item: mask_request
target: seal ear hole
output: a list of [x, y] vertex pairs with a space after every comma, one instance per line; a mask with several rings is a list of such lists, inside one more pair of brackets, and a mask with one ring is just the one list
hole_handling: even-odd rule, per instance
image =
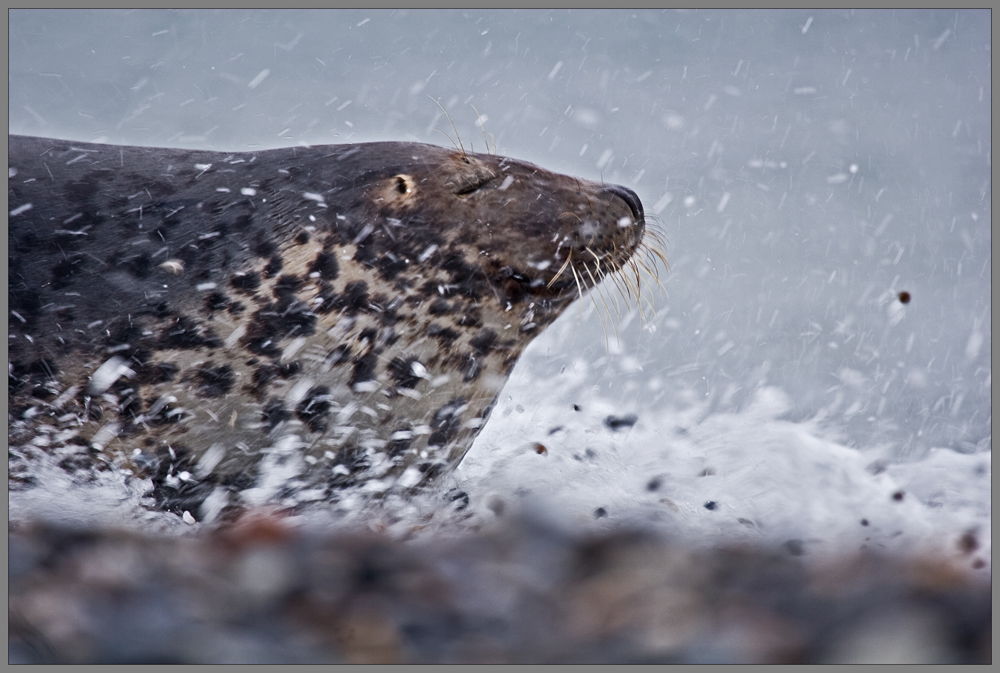
[[405, 195], [411, 192], [413, 188], [413, 183], [409, 176], [403, 175], [397, 175], [395, 178], [395, 190], [401, 195]]

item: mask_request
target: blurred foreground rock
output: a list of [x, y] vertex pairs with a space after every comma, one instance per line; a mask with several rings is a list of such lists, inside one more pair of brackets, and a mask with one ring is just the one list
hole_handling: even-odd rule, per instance
[[541, 662], [638, 663], [669, 662], [991, 662], [991, 590], [988, 567], [975, 572], [933, 559], [893, 560], [870, 555], [808, 562], [793, 549], [728, 548], [698, 551], [650, 534], [628, 531], [583, 536], [524, 520], [482, 533], [405, 542], [373, 534], [305, 532], [276, 517], [256, 514], [221, 529], [187, 537], [151, 537], [129, 532], [83, 532], [49, 526], [9, 527], [9, 662], [99, 663], [366, 662], [375, 663]]

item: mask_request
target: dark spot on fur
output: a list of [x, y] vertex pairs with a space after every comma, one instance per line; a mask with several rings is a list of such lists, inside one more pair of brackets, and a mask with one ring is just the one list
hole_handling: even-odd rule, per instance
[[272, 397], [265, 406], [262, 411], [261, 418], [262, 422], [266, 423], [269, 430], [272, 430], [280, 423], [290, 419], [291, 415], [284, 407], [282, 403], [278, 398]]
[[75, 472], [83, 472], [88, 473], [96, 467], [94, 457], [85, 452], [74, 452], [61, 460], [58, 465], [61, 469], [71, 474]]
[[209, 294], [204, 301], [204, 307], [209, 313], [226, 308], [228, 306], [229, 302], [228, 298], [222, 293], [216, 291]]
[[278, 369], [276, 366], [265, 364], [255, 370], [252, 379], [253, 384], [251, 389], [261, 391], [278, 376]]
[[[397, 300], [389, 301], [385, 295], [376, 295], [370, 303], [370, 307], [378, 312], [379, 316], [379, 323], [385, 327], [390, 327], [400, 321], [402, 317], [399, 315], [397, 311], [402, 302]], [[392, 343], [397, 339], [394, 335], [387, 343]], [[387, 330], [388, 333], [394, 334], [394, 330]]]
[[153, 267], [152, 258], [146, 254], [142, 254], [128, 260], [125, 265], [127, 270], [134, 276], [141, 279], [148, 277]]
[[281, 256], [276, 254], [277, 255], [272, 256], [268, 264], [264, 269], [263, 274], [265, 278], [271, 278], [280, 273], [283, 267], [283, 260]]
[[479, 361], [473, 353], [467, 353], [462, 357], [461, 364], [461, 370], [463, 374], [463, 381], [468, 382], [476, 379], [480, 375], [482, 367]]
[[377, 354], [373, 351], [369, 352], [354, 359], [354, 365], [349, 384], [352, 387], [359, 383], [365, 382], [377, 379], [375, 371], [378, 360]]
[[420, 288], [420, 293], [426, 297], [437, 297], [442, 296], [439, 288], [441, 285], [438, 281], [430, 280], [424, 283]]
[[321, 279], [329, 281], [336, 279], [339, 273], [339, 266], [335, 255], [322, 250], [311, 264], [309, 268], [309, 273], [319, 273]]
[[250, 389], [254, 391], [261, 397], [267, 385], [277, 378], [287, 379], [297, 374], [301, 371], [301, 362], [296, 360], [292, 362], [278, 365], [268, 364], [263, 364], [255, 370], [252, 379], [253, 384]]
[[217, 397], [225, 394], [231, 391], [235, 381], [235, 375], [232, 369], [229, 365], [224, 365], [217, 367], [213, 367], [209, 365], [205, 365], [200, 367], [196, 374], [196, 379], [199, 385], [199, 395], [203, 397]]
[[482, 355], [487, 355], [497, 341], [497, 334], [491, 330], [483, 330], [470, 340], [470, 344], [476, 352]]
[[311, 335], [315, 330], [316, 315], [308, 310], [308, 306], [291, 295], [285, 295], [279, 302], [268, 304], [255, 313], [248, 326], [246, 333], [239, 342], [254, 354], [270, 357], [280, 356], [279, 342], [285, 338]]
[[125, 318], [109, 329], [110, 335], [105, 339], [105, 343], [110, 347], [116, 347], [123, 344], [135, 343], [142, 339], [142, 330], [139, 324], [133, 321], [128, 317]]
[[327, 417], [331, 407], [329, 391], [328, 386], [315, 386], [309, 390], [305, 397], [301, 400], [296, 408], [296, 416], [306, 424], [312, 432], [320, 433], [325, 431], [327, 427]]
[[452, 313], [454, 309], [452, 307], [448, 302], [442, 299], [437, 299], [430, 304], [428, 310], [431, 315], [444, 315]]
[[432, 480], [444, 473], [445, 465], [441, 463], [424, 462], [417, 467], [427, 480]]
[[443, 327], [435, 323], [431, 323], [427, 328], [426, 334], [431, 337], [434, 337], [446, 344], [449, 344], [458, 338], [459, 334], [452, 329]]
[[230, 281], [230, 285], [239, 292], [249, 295], [251, 295], [259, 288], [261, 281], [259, 272], [252, 271], [244, 274], [242, 273], [233, 275]]
[[46, 358], [42, 358], [34, 361], [28, 365], [27, 370], [29, 374], [41, 375], [48, 379], [54, 379], [59, 370], [53, 361]]
[[509, 266], [504, 266], [495, 274], [499, 281], [499, 288], [501, 288], [503, 293], [504, 301], [514, 304], [518, 303], [522, 301], [531, 294], [530, 285], [530, 280], [528, 277]]
[[[399, 456], [406, 452], [411, 445], [413, 440], [412, 437], [404, 437], [390, 440], [386, 448], [387, 455], [394, 457]], [[397, 429], [397, 432], [407, 432], [409, 428], [404, 427]]]
[[[118, 413], [121, 418], [134, 420], [141, 412], [142, 406], [142, 399], [137, 393], [134, 388], [119, 388], [113, 387], [112, 389], [119, 397]], [[138, 427], [135, 423], [130, 423], [123, 428], [120, 436], [135, 436], [138, 432]], [[124, 386], [120, 380], [116, 386]]]
[[373, 328], [367, 328], [360, 332], [356, 340], [359, 346], [363, 347], [374, 344], [379, 334], [377, 329]]
[[465, 296], [476, 298], [482, 296], [487, 289], [488, 284], [483, 273], [478, 266], [469, 265], [466, 261], [463, 253], [456, 250], [450, 250], [441, 263], [441, 268], [449, 273], [451, 277], [451, 284], [459, 286], [459, 293]]
[[298, 374], [302, 368], [302, 363], [298, 360], [278, 365], [278, 374], [283, 379], [287, 379]]
[[172, 324], [162, 331], [158, 344], [159, 348], [170, 349], [193, 349], [202, 347], [215, 348], [221, 347], [222, 343], [209, 328], [202, 328], [187, 316], [180, 316]]
[[266, 258], [271, 257], [277, 250], [277, 245], [271, 240], [260, 235], [259, 235], [254, 245], [254, 251], [259, 257]]
[[381, 277], [386, 280], [393, 280], [403, 271], [408, 267], [408, 263], [404, 257], [385, 251], [377, 259], [377, 264]]
[[171, 363], [161, 363], [141, 369], [137, 381], [140, 383], [154, 385], [171, 381], [175, 377], [179, 370], [178, 366]]
[[308, 232], [304, 230], [300, 230], [294, 238], [295, 243], [299, 245], [303, 245], [309, 242], [310, 236]]
[[338, 299], [339, 307], [346, 315], [355, 315], [368, 307], [368, 299], [367, 284], [363, 281], [353, 281], [347, 284], [342, 295]]
[[153, 495], [158, 508], [179, 515], [186, 511], [197, 515], [202, 503], [215, 488], [215, 475], [209, 475], [204, 479], [193, 481], [181, 480], [176, 476], [182, 472], [194, 472], [199, 457], [182, 445], [161, 446], [156, 455], [157, 469], [152, 479], [153, 485]]
[[331, 283], [321, 279], [317, 285], [317, 297], [320, 302], [312, 302], [313, 310], [317, 313], [323, 315], [327, 314], [337, 307], [337, 296]]
[[428, 438], [428, 446], [445, 446], [454, 438], [461, 426], [461, 415], [459, 411], [464, 405], [464, 399], [457, 398], [435, 411], [431, 424], [432, 432]]
[[415, 388], [422, 379], [413, 372], [413, 363], [419, 363], [418, 357], [410, 357], [406, 358], [396, 357], [388, 364], [388, 372], [399, 388]]
[[303, 280], [294, 275], [287, 274], [279, 277], [273, 287], [273, 293], [276, 298], [281, 299], [296, 292], [303, 284]]

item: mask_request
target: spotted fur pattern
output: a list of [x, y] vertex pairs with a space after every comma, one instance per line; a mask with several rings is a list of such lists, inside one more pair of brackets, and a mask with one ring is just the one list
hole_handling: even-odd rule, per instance
[[[210, 494], [242, 492], [245, 500], [305, 491], [318, 500], [355, 486], [372, 493], [422, 486], [455, 466], [465, 455], [523, 348], [593, 281], [586, 264], [620, 268], [640, 243], [644, 230], [642, 206], [631, 190], [556, 175], [524, 162], [413, 143], [378, 143], [229, 153], [113, 146], [9, 136], [9, 431], [12, 485], [17, 485], [18, 463], [40, 450], [64, 457], [70, 470], [116, 465], [154, 478], [158, 502], [167, 509], [196, 511]], [[261, 484], [276, 470], [290, 476], [272, 493]]]

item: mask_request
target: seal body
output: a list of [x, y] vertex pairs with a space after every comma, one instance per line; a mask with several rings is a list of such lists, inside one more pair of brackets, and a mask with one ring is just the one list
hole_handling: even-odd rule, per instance
[[73, 465], [126, 467], [154, 478], [161, 507], [197, 512], [212, 493], [224, 502], [235, 492], [250, 504], [299, 493], [301, 498], [329, 499], [350, 486], [374, 493], [418, 487], [455, 466], [464, 457], [523, 348], [599, 277], [623, 265], [641, 243], [645, 225], [640, 201], [629, 189], [564, 177], [523, 162], [420, 144], [389, 142], [234, 153], [110, 146], [40, 138], [9, 136], [9, 441], [20, 457], [33, 451], [62, 452]]

